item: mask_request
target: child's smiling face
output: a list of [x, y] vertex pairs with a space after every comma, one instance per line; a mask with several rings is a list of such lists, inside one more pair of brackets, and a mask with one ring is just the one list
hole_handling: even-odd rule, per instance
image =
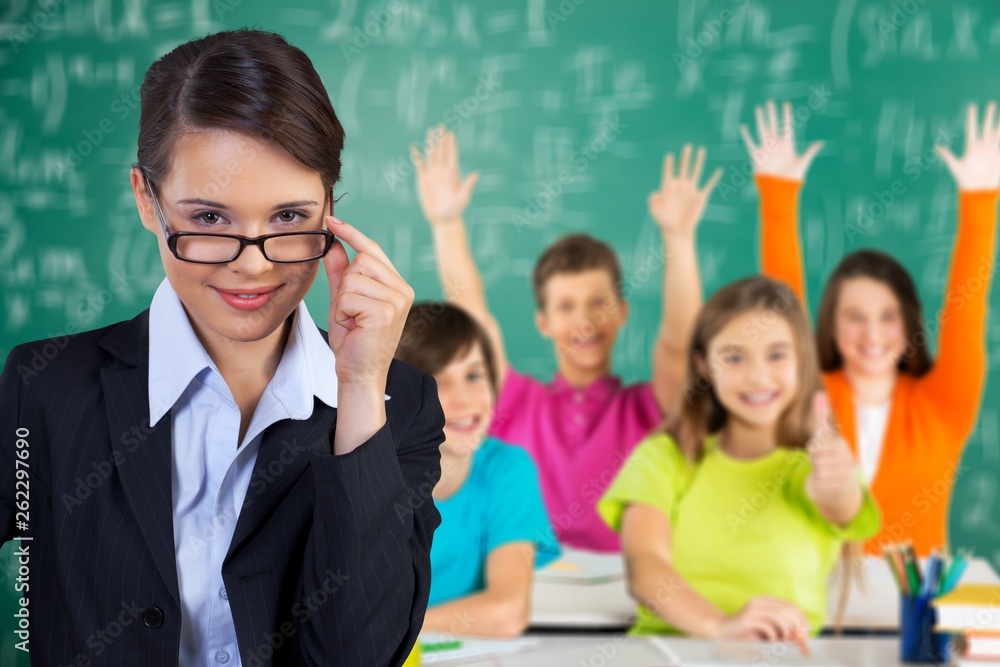
[[607, 369], [618, 332], [627, 317], [627, 303], [619, 297], [609, 272], [602, 269], [593, 269], [575, 273], [559, 273], [550, 277], [544, 285], [544, 307], [537, 314], [537, 324], [540, 332], [555, 343], [560, 362], [580, 372], [589, 373]]
[[446, 420], [444, 428], [445, 441], [441, 448], [451, 454], [460, 456], [472, 454], [484, 439], [491, 420], [494, 401], [492, 383], [480, 344], [474, 341], [463, 354], [458, 355], [439, 372], [434, 374], [438, 389], [439, 398]]
[[798, 392], [799, 378], [798, 352], [792, 327], [786, 319], [768, 311], [752, 310], [733, 317], [708, 343], [708, 359], [702, 360], [717, 397], [731, 417], [755, 428], [769, 428], [775, 426], [781, 416], [791, 404]]

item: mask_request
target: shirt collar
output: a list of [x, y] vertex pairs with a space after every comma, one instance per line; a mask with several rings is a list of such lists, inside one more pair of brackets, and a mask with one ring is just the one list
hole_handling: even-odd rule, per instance
[[621, 380], [617, 376], [607, 375], [599, 378], [582, 388], [575, 388], [558, 372], [554, 377], [550, 387], [554, 394], [571, 394], [579, 392], [585, 399], [594, 401], [605, 402], [620, 390]]
[[[208, 369], [219, 372], [197, 337], [180, 300], [168, 280], [164, 278], [152, 300], [149, 316], [149, 398], [150, 424], [155, 424], [170, 410], [197, 375]], [[292, 418], [304, 419], [312, 414], [313, 395], [330, 407], [336, 408], [338, 386], [334, 353], [310, 315], [304, 301], [299, 303], [293, 315], [293, 323], [283, 355], [269, 388], [287, 409]]]

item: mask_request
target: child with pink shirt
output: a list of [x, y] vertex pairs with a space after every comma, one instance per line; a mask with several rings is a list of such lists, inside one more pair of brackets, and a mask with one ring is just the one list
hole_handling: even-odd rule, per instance
[[620, 551], [620, 539], [598, 516], [594, 507], [638, 442], [663, 421], [682, 388], [685, 345], [702, 300], [695, 248], [695, 232], [707, 200], [722, 171], [717, 170], [704, 187], [699, 188], [705, 150], [699, 149], [692, 166], [690, 146], [684, 147], [679, 172], [675, 176], [673, 155], [666, 155], [661, 189], [649, 195], [649, 212], [661, 229], [666, 257], [663, 316], [653, 351], [653, 381], [626, 386], [612, 373], [611, 354], [619, 330], [626, 320], [629, 308], [622, 292], [621, 270], [614, 252], [605, 244], [583, 233], [565, 236], [548, 248], [537, 263], [532, 277], [537, 305], [536, 325], [540, 333], [554, 343], [558, 372], [549, 383], [518, 373], [508, 363], [501, 332], [488, 307], [482, 281], [471, 252], [463, 217], [479, 174], [474, 172], [461, 179], [455, 135], [441, 127], [428, 131], [425, 155], [410, 147], [417, 170], [417, 189], [423, 211], [432, 228], [439, 273], [446, 299], [470, 313], [488, 333], [495, 353], [499, 395], [490, 435], [524, 447], [537, 463], [544, 502], [560, 542], [566, 546], [604, 552]]

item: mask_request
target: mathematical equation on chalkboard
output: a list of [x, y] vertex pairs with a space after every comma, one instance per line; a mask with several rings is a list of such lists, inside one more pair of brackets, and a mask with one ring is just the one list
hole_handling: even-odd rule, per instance
[[[498, 3], [334, 0], [273, 8], [257, 0], [124, 1], [12, 0], [0, 12], [0, 183], [2, 283], [6, 300], [2, 326], [7, 335], [27, 336], [38, 313], [79, 320], [88, 297], [107, 289], [117, 268], [130, 278], [116, 305], [139, 306], [162, 277], [151, 237], [140, 229], [123, 175], [134, 161], [140, 79], [151, 61], [181, 41], [215, 30], [253, 24], [280, 30], [313, 57], [349, 134], [344, 164], [346, 202], [382, 221], [379, 230], [403, 267], [421, 277], [432, 273], [414, 195], [408, 144], [419, 143], [426, 128], [440, 123], [457, 132], [467, 167], [483, 172], [475, 208], [469, 213], [487, 286], [501, 288], [513, 278], [526, 281], [534, 254], [555, 234], [578, 229], [608, 234], [607, 220], [625, 196], [630, 203], [616, 248], [631, 262], [652, 236], [641, 200], [656, 183], [659, 157], [690, 140], [702, 142], [726, 175], [706, 214], [707, 237], [700, 252], [708, 286], [730, 279], [725, 267], [740, 257], [727, 241], [735, 229], [750, 239], [755, 208], [751, 166], [739, 137], [739, 125], [753, 123], [753, 107], [767, 99], [791, 100], [804, 138], [826, 141], [816, 174], [858, 175], [821, 182], [803, 202], [803, 248], [811, 272], [824, 275], [846, 251], [906, 236], [923, 294], [938, 301], [943, 295], [955, 215], [955, 195], [933, 147], [961, 145], [962, 105], [979, 97], [979, 89], [955, 83], [957, 67], [974, 81], [992, 76], [990, 62], [1000, 53], [1000, 11], [987, 3], [882, 2], [843, 0], [822, 9], [783, 1], [723, 0], [716, 2], [637, 3], [615, 9], [590, 0], [521, 0]], [[35, 219], [102, 232], [89, 237], [40, 233]], [[925, 95], [928, 79], [958, 91], [951, 101]], [[656, 280], [636, 291], [637, 297], [656, 305]], [[620, 181], [636, 185], [619, 196]]]

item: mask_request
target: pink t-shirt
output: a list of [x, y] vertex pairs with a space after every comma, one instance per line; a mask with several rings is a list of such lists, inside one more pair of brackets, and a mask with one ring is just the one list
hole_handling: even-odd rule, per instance
[[619, 378], [611, 376], [602, 378], [581, 389], [574, 389], [558, 374], [548, 385], [510, 369], [500, 393], [490, 434], [504, 441], [524, 447], [536, 461], [544, 501], [559, 542], [571, 547], [608, 552], [620, 551], [620, 538], [598, 516], [594, 507], [638, 443], [664, 419], [649, 382], [623, 387]]

